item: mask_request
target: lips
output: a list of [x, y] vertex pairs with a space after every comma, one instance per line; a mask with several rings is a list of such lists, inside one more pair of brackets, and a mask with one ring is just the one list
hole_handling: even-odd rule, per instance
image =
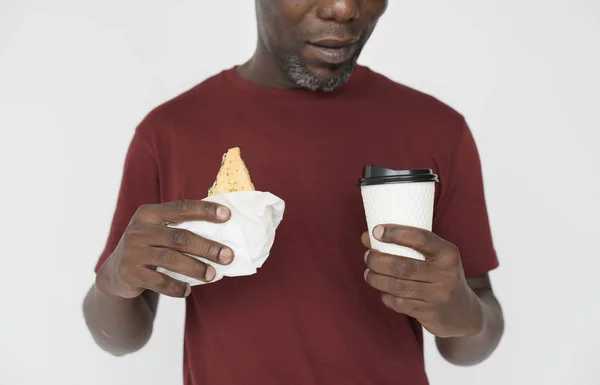
[[350, 61], [356, 53], [359, 47], [358, 40], [355, 39], [351, 40], [344, 40], [324, 39], [322, 40], [308, 42], [306, 48], [307, 46], [308, 55], [315, 60], [324, 64], [337, 65]]

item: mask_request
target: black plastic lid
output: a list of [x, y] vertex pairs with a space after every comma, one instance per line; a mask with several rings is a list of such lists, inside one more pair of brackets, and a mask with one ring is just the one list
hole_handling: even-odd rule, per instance
[[399, 170], [394, 170], [374, 165], [363, 166], [363, 177], [358, 182], [358, 186], [379, 185], [393, 183], [407, 183], [430, 182], [439, 182], [438, 176], [433, 173], [431, 169]]

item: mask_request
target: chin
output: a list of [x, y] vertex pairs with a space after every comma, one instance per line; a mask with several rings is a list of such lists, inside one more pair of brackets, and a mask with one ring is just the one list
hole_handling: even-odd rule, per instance
[[342, 64], [336, 65], [320, 65], [315, 66], [307, 65], [306, 67], [312, 75], [321, 79], [326, 80], [337, 77], [343, 76], [347, 73], [352, 73], [356, 65], [355, 61], [351, 61]]
[[356, 58], [348, 62], [336, 65], [324, 64], [319, 63], [313, 64], [303, 60], [298, 56], [292, 55], [287, 57], [284, 63], [285, 69], [288, 76], [298, 87], [305, 88], [314, 91], [322, 91], [327, 92], [332, 91], [347, 82], [350, 78], [356, 65]]

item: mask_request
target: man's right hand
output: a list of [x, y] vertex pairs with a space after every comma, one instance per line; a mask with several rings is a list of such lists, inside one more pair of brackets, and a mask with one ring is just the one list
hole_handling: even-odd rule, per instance
[[234, 257], [233, 251], [225, 246], [199, 236], [187, 230], [171, 228], [166, 225], [190, 221], [205, 221], [219, 223], [227, 222], [231, 215], [229, 209], [221, 205], [205, 201], [182, 200], [162, 204], [146, 205], [140, 207], [130, 222], [115, 250], [101, 267], [96, 276], [96, 287], [101, 293], [125, 298], [134, 298], [140, 296], [146, 289], [172, 297], [186, 297], [191, 291], [191, 286], [154, 270], [159, 267], [199, 280], [208, 282], [214, 279], [216, 273], [213, 267], [199, 261], [185, 254], [199, 256], [222, 265], [230, 264]]

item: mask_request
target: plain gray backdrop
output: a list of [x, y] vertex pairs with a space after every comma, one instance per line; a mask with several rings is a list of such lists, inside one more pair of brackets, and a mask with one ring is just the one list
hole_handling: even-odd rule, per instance
[[[59, 384], [64, 385], [153, 385], [182, 383], [183, 301], [163, 298], [153, 338], [144, 350], [130, 357], [114, 358], [98, 350], [88, 334], [81, 313], [81, 300], [93, 280], [93, 267], [106, 239], [117, 195], [125, 153], [135, 126], [152, 108], [221, 70], [244, 61], [252, 53], [255, 41], [253, 0], [175, 0], [81, 1], [4, 0], [0, 1], [0, 227], [2, 266], [0, 277], [0, 384], [5, 385]], [[432, 385], [487, 384], [594, 385], [600, 381], [598, 285], [599, 191], [598, 183], [600, 110], [600, 2], [587, 0], [392, 1], [360, 61], [391, 78], [438, 97], [467, 116], [481, 152], [492, 229], [502, 267], [491, 274], [495, 289], [504, 307], [507, 325], [505, 337], [493, 357], [475, 368], [457, 368], [445, 363], [437, 354], [431, 336], [426, 335], [426, 363]]]

